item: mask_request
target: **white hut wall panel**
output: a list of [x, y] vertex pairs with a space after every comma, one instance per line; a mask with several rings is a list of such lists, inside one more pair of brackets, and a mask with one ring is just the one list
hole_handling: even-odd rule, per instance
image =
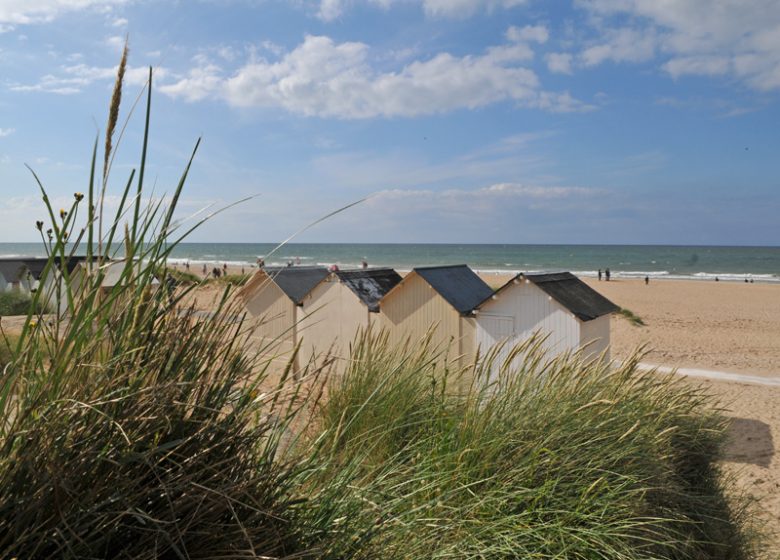
[[258, 350], [263, 349], [265, 353], [276, 357], [280, 360], [288, 359], [295, 344], [296, 336], [295, 328], [296, 316], [296, 306], [279, 287], [269, 280], [264, 280], [246, 303], [247, 310], [251, 315], [252, 325], [256, 327], [252, 336], [254, 345]]
[[583, 354], [587, 357], [598, 357], [602, 352], [607, 351], [606, 357], [609, 358], [610, 334], [610, 315], [604, 315], [593, 320], [581, 323], [580, 346], [584, 347]]
[[313, 357], [330, 355], [342, 362], [348, 358], [350, 346], [359, 331], [368, 327], [369, 320], [367, 307], [363, 305], [350, 289], [333, 276], [317, 285], [306, 298], [301, 309], [301, 320], [298, 327], [298, 335], [301, 342], [301, 351], [302, 363]]
[[481, 315], [497, 317], [511, 317], [514, 323], [514, 335], [508, 345], [511, 346], [526, 340], [538, 332], [540, 336], [547, 336], [542, 345], [549, 357], [564, 351], [578, 349], [580, 342], [580, 322], [565, 308], [533, 284], [523, 283], [506, 288], [496, 299], [483, 305], [477, 317], [477, 322], [482, 332], [477, 340], [490, 339], [485, 332], [494, 328], [486, 322], [492, 319], [481, 320]]
[[382, 324], [389, 332], [389, 338], [392, 343], [402, 344], [409, 340], [413, 343], [422, 339], [431, 328], [435, 326], [432, 341], [437, 347], [448, 348], [448, 358], [453, 359], [461, 354], [459, 340], [462, 335], [461, 319], [460, 314], [427, 283], [420, 277], [413, 275], [404, 279], [403, 283], [382, 300], [381, 305]]

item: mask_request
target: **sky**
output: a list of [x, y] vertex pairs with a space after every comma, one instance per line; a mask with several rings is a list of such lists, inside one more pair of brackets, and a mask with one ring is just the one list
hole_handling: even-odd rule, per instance
[[46, 215], [28, 164], [40, 177], [55, 204], [68, 205], [74, 192], [87, 190], [92, 143], [102, 142], [116, 69], [126, 37], [129, 43], [129, 59], [120, 120], [127, 123], [108, 182], [109, 207], [140, 160], [144, 111], [143, 100], [132, 111], [153, 66], [154, 72], [147, 183], [152, 198], [172, 193], [198, 138], [202, 138], [177, 214], [182, 221], [252, 196], [206, 223], [190, 241], [271, 242], [282, 240], [332, 211], [359, 200], [367, 200], [297, 236], [305, 242], [534, 243], [579, 243], [779, 245], [780, 225], [780, 3], [775, 0], [34, 0], [0, 0], [0, 242], [36, 241], [35, 221]]

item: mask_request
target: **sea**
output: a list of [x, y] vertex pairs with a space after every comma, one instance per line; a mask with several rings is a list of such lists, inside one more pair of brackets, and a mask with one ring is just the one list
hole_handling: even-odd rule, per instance
[[[371, 266], [384, 266], [407, 270], [417, 266], [455, 264], [467, 264], [479, 272], [511, 273], [568, 270], [579, 276], [594, 277], [601, 270], [609, 268], [614, 278], [687, 279], [693, 280], [749, 281], [780, 284], [780, 247], [623, 245], [534, 245], [512, 244], [367, 244], [291, 243], [280, 247], [272, 243], [182, 243], [173, 249], [170, 262], [174, 264], [190, 263], [191, 268], [214, 263], [243, 266], [249, 270], [261, 257], [267, 266], [304, 265], [337, 265], [342, 269], [359, 267], [364, 259]], [[41, 243], [0, 243], [0, 257], [29, 256], [44, 256], [45, 251]]]

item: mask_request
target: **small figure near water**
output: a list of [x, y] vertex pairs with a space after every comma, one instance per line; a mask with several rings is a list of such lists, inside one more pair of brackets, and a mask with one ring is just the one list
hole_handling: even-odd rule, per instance
[[331, 272], [335, 272], [339, 271], [339, 268], [337, 264], [332, 264], [329, 268], [329, 269]]
[[368, 264], [366, 259], [364, 258], [361, 262], [361, 267], [362, 269], [366, 269], [368, 268]]
[[602, 270], [600, 269], [598, 269], [598, 281], [601, 281], [602, 279]]
[[263, 268], [265, 264], [263, 258], [258, 257], [256, 261], [256, 262], [258, 268]]
[[216, 267], [213, 267], [212, 272], [212, 274], [213, 278], [217, 279], [220, 277], [221, 273], [220, 269]]
[[605, 271], [605, 279], [608, 283], [609, 282], [611, 277], [611, 273], [609, 268], [606, 268]]
[[646, 275], [644, 279], [645, 285], [648, 285], [649, 283], [649, 276]]
[[202, 273], [205, 278], [207, 275], [207, 265], [204, 263], [202, 267]]

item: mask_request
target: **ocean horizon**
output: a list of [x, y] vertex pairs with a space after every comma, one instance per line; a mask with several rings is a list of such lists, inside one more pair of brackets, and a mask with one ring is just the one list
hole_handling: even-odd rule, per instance
[[[713, 280], [733, 281], [780, 282], [780, 247], [737, 246], [655, 245], [593, 245], [457, 244], [351, 243], [290, 243], [273, 252], [277, 243], [182, 243], [173, 249], [169, 262], [174, 265], [189, 262], [191, 266], [217, 263], [237, 266], [254, 267], [260, 257], [268, 266], [303, 265], [337, 265], [341, 268], [359, 267], [364, 259], [372, 266], [390, 267], [405, 270], [418, 266], [464, 263], [481, 272], [510, 273], [567, 270], [584, 277], [595, 277], [599, 270], [609, 268], [614, 278], [651, 278]], [[0, 257], [45, 256], [43, 244], [39, 243], [0, 243]]]

